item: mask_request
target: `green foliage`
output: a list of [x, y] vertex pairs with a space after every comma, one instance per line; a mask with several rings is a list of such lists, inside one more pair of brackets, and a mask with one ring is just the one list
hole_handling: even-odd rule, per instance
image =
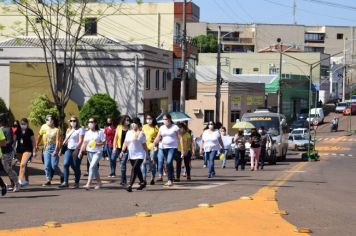
[[0, 96], [0, 114], [6, 114], [8, 116], [8, 120], [11, 124], [14, 120], [14, 117], [11, 111], [11, 110], [8, 109], [3, 99]]
[[47, 95], [41, 94], [36, 98], [31, 101], [30, 108], [29, 121], [36, 126], [40, 126], [45, 123], [45, 118], [47, 115], [51, 115], [56, 118], [58, 119], [59, 114], [57, 109], [54, 103], [50, 101]]
[[79, 119], [81, 123], [82, 124], [86, 124], [89, 119], [89, 118], [94, 117], [97, 119], [100, 127], [104, 127], [106, 123], [106, 118], [111, 117], [115, 119], [120, 116], [120, 113], [117, 108], [116, 102], [109, 95], [105, 94], [97, 94], [93, 96], [84, 104], [84, 105], [80, 111], [79, 115]]
[[202, 35], [194, 37], [191, 42], [194, 45], [198, 48], [199, 52], [204, 53], [216, 53], [217, 51], [217, 38], [211, 34], [207, 34], [209, 35]]

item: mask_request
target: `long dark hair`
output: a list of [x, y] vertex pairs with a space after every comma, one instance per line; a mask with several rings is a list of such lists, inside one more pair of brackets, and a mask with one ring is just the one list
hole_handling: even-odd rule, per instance
[[119, 126], [120, 125], [124, 126], [125, 124], [126, 119], [129, 119], [131, 123], [132, 121], [131, 117], [130, 119], [130, 116], [127, 115], [123, 115], [123, 117], [122, 115], [119, 122]]
[[90, 117], [88, 121], [91, 120], [93, 120], [95, 124], [95, 129], [94, 127], [95, 131], [99, 131], [100, 130], [98, 122], [96, 118], [95, 117], [91, 117], [91, 119]]
[[132, 123], [137, 124], [140, 130], [142, 128], [142, 124], [139, 118], [137, 117], [136, 117], [132, 119]]
[[152, 113], [147, 113], [149, 114], [146, 114], [145, 118], [147, 119], [148, 116], [152, 118], [152, 126], [156, 126], [157, 125], [157, 121], [155, 117]]

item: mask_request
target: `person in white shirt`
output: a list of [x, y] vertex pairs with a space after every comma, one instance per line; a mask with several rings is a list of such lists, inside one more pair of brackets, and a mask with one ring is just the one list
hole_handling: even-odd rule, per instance
[[97, 121], [95, 118], [90, 118], [88, 122], [88, 126], [89, 130], [85, 133], [84, 140], [79, 153], [78, 158], [82, 158], [82, 154], [85, 149], [87, 152], [88, 160], [90, 164], [89, 169], [88, 180], [87, 184], [83, 186], [86, 189], [90, 189], [90, 185], [93, 179], [96, 179], [97, 183], [95, 189], [101, 189], [101, 181], [100, 176], [98, 170], [98, 164], [103, 155], [103, 147], [105, 143], [105, 137], [104, 132], [99, 129]]
[[160, 128], [157, 137], [155, 138], [154, 145], [156, 148], [161, 139], [162, 150], [166, 163], [168, 175], [168, 180], [165, 186], [173, 186], [173, 160], [177, 154], [178, 145], [181, 145], [182, 149], [182, 153], [185, 153], [182, 137], [179, 133], [179, 127], [172, 122], [172, 118], [170, 114], [164, 114], [163, 117], [163, 124]]
[[137, 176], [140, 182], [137, 190], [141, 190], [146, 187], [146, 183], [143, 178], [141, 170], [141, 166], [143, 162], [149, 155], [148, 150], [146, 144], [146, 137], [142, 130], [142, 125], [139, 118], [133, 118], [131, 125], [131, 129], [127, 132], [120, 156], [121, 158], [125, 153], [128, 149], [128, 158], [130, 162], [132, 167], [130, 181], [126, 191], [132, 192], [132, 188]]
[[203, 149], [208, 161], [208, 178], [211, 178], [215, 176], [215, 172], [214, 163], [215, 159], [220, 149], [220, 153], [224, 152], [223, 151], [223, 147], [224, 147], [219, 130], [216, 129], [216, 125], [213, 121], [209, 121], [211, 122], [208, 122], [208, 129], [203, 132], [200, 147], [200, 154], [203, 155]]
[[78, 157], [79, 151], [84, 139], [85, 129], [80, 126], [80, 122], [76, 116], [71, 116], [69, 121], [70, 125], [66, 132], [66, 136], [64, 141], [62, 147], [66, 147], [62, 150], [64, 157], [63, 163], [64, 167], [64, 182], [58, 187], [64, 188], [68, 188], [69, 170], [69, 166], [73, 169], [75, 177], [75, 182], [73, 186], [75, 189], [79, 188], [79, 183], [81, 175], [81, 170], [80, 168], [82, 159]]
[[226, 168], [227, 158], [228, 155], [230, 151], [233, 138], [228, 135], [227, 135], [225, 127], [221, 127], [220, 130], [222, 140], [224, 148], [224, 152], [223, 152], [225, 156], [225, 159], [221, 160], [221, 162], [222, 168]]

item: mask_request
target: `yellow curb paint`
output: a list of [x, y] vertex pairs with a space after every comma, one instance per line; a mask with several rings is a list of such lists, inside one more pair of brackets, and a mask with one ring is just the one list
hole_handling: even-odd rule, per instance
[[139, 212], [135, 214], [137, 217], [150, 217], [153, 215], [148, 212]]
[[253, 200], [253, 197], [247, 196], [243, 196], [239, 198], [242, 200]]
[[[123, 218], [64, 224], [59, 228], [50, 228], [38, 227], [0, 231], [0, 236], [63, 236], [115, 236], [119, 235], [140, 236], [152, 232], [158, 236], [162, 235], [179, 236], [220, 235], [225, 236], [235, 235], [258, 236], [262, 235], [267, 236], [271, 235], [275, 236], [300, 235], [295, 230], [295, 226], [286, 221], [282, 216], [278, 214], [274, 215], [270, 213], [279, 211], [278, 205], [276, 201], [265, 201], [265, 199], [270, 199], [275, 198], [276, 190], [292, 177], [294, 173], [283, 174], [280, 179], [272, 182], [266, 187], [262, 188], [252, 196], [254, 201], [238, 200], [229, 201], [220, 204], [216, 204], [209, 210], [202, 208], [196, 208], [172, 212], [156, 214], [152, 217], [127, 217]], [[308, 163], [304, 162], [296, 165], [291, 169], [296, 171], [301, 169]], [[212, 224], [206, 224], [206, 222], [215, 222]], [[224, 225], [224, 227], [217, 227], [220, 225]], [[238, 221], [230, 219], [239, 219]]]
[[286, 211], [284, 210], [277, 210], [279, 211], [274, 211], [273, 214], [286, 215], [290, 214]]
[[198, 207], [203, 208], [211, 208], [214, 206], [212, 204], [206, 203], [202, 203], [198, 204]]
[[43, 226], [50, 228], [56, 228], [61, 227], [61, 224], [59, 222], [53, 221], [48, 221], [50, 222], [46, 222]]
[[308, 228], [297, 228], [296, 227], [295, 232], [300, 233], [312, 233], [312, 230]]

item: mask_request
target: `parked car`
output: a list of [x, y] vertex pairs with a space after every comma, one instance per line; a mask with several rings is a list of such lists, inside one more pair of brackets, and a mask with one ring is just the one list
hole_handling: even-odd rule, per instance
[[324, 121], [324, 113], [322, 108], [312, 108], [310, 111], [310, 115], [307, 119], [308, 122], [314, 122], [314, 120], [317, 120], [318, 122], [318, 124], [322, 124]]
[[309, 135], [309, 130], [306, 128], [298, 128], [293, 130], [292, 130], [290, 134], [291, 135], [301, 135], [306, 138], [308, 138], [310, 134]]
[[290, 126], [290, 131], [295, 130], [293, 129], [304, 128], [308, 128], [309, 126], [308, 122], [305, 120], [297, 120], [293, 122]]
[[348, 107], [346, 106], [349, 105], [345, 102], [341, 102], [339, 103], [338, 103], [335, 109], [335, 112], [338, 113], [343, 113], [344, 109]]
[[356, 95], [352, 95], [351, 98], [351, 102], [356, 102]]
[[345, 116], [350, 115], [351, 112], [351, 115], [356, 115], [356, 103], [353, 103], [351, 104], [343, 110], [343, 115]]
[[[296, 150], [294, 151], [301, 150], [308, 150], [309, 144], [309, 139], [306, 138], [302, 135], [290, 135], [288, 141], [288, 148], [291, 149]], [[314, 144], [311, 140], [310, 142], [310, 149], [312, 149], [314, 145]]]

